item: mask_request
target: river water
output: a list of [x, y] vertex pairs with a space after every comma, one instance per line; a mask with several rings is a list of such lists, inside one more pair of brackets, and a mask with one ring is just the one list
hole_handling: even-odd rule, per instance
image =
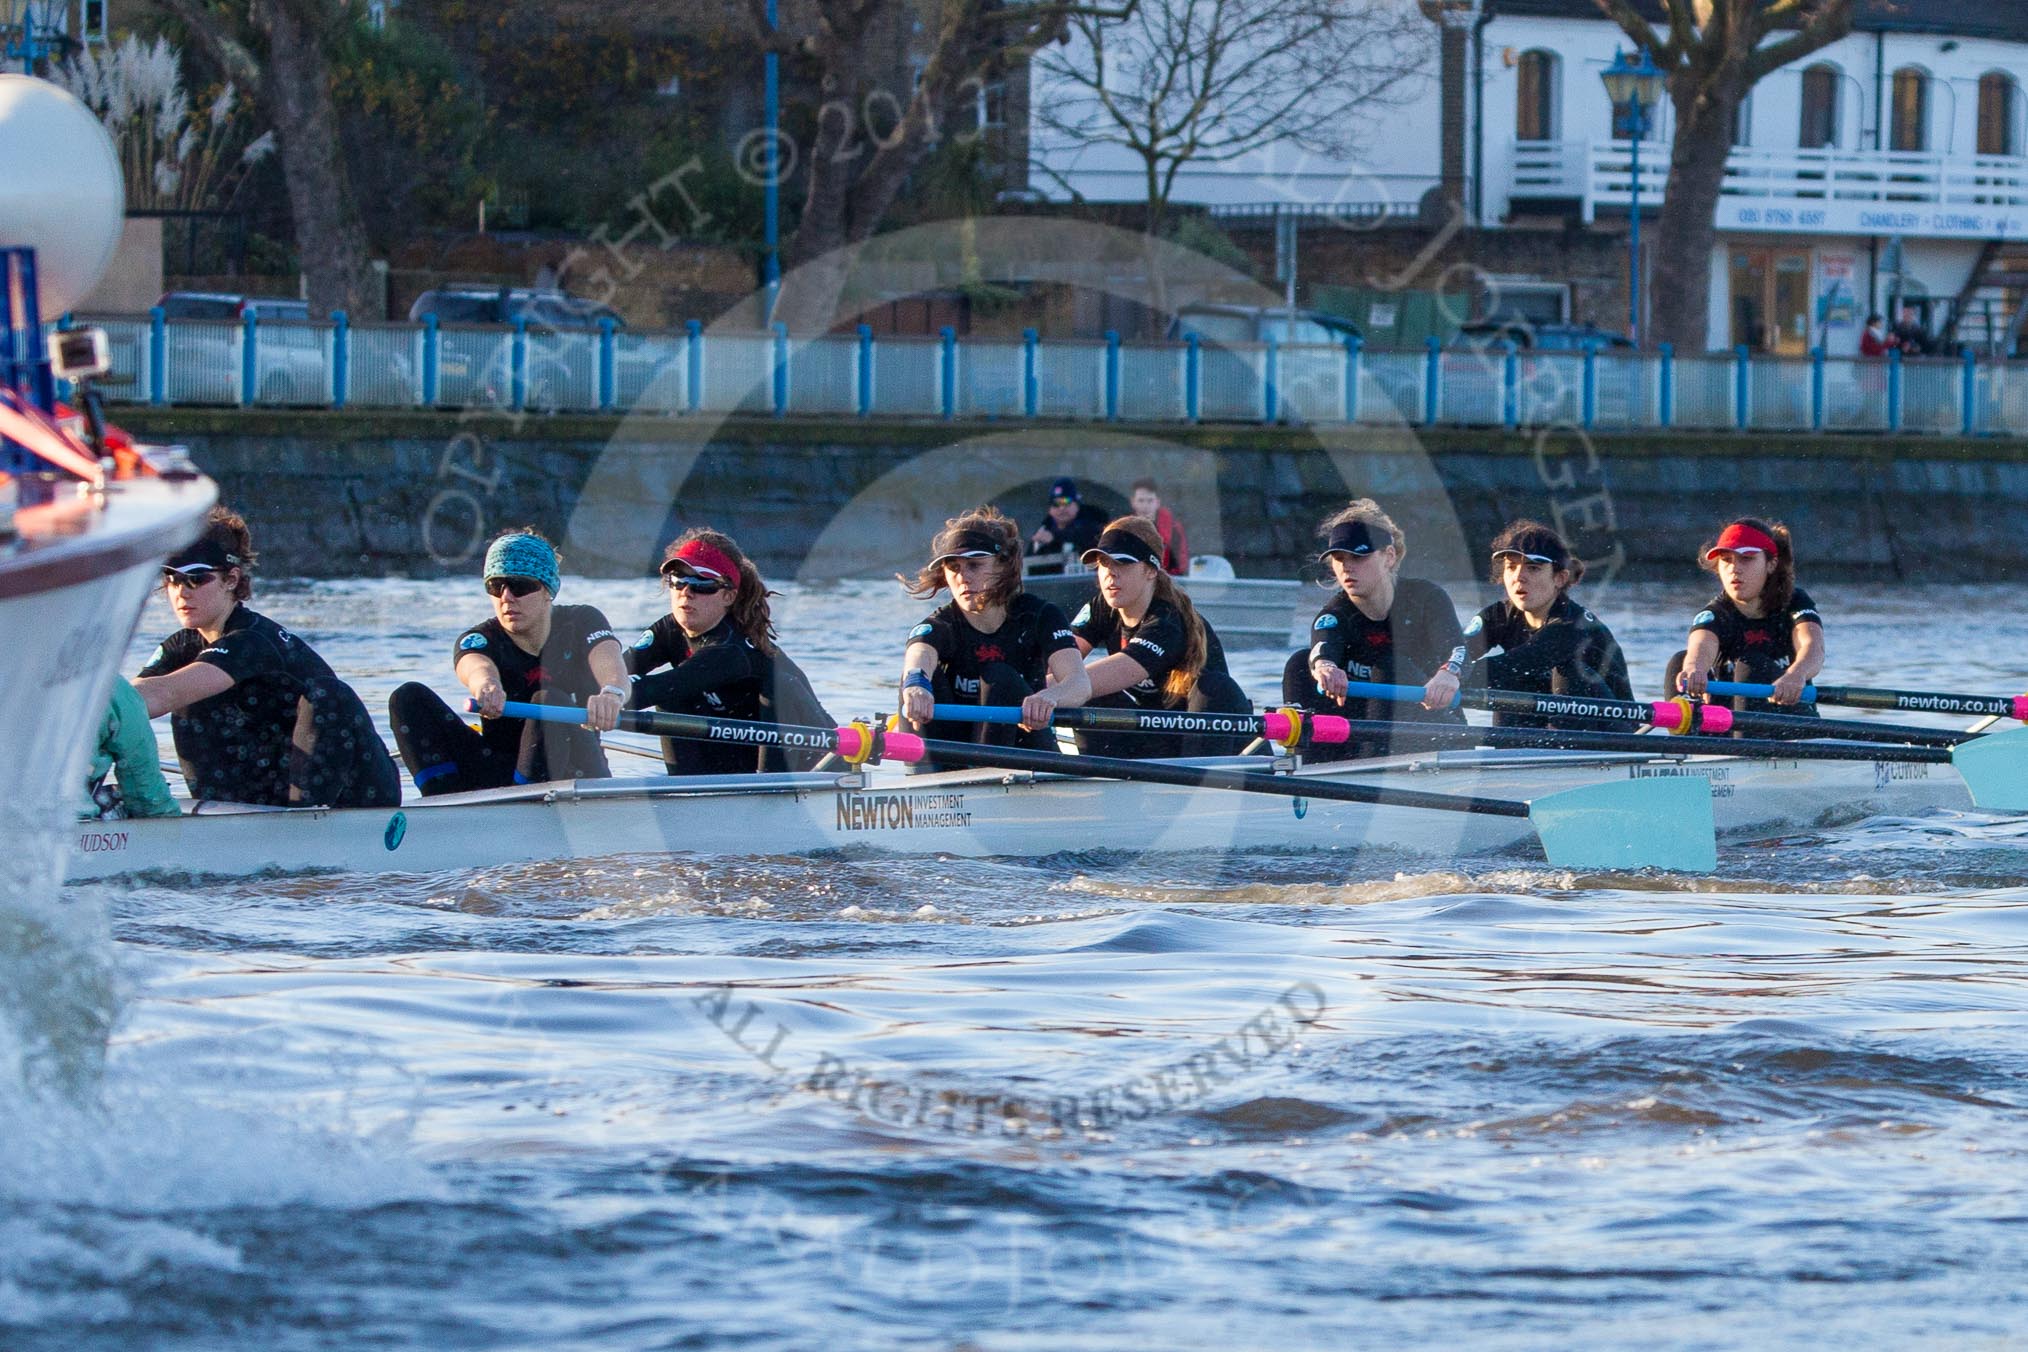
[[[1103, 847], [1125, 823], [1043, 858], [977, 860], [636, 857], [378, 878], [168, 879], [19, 900], [0, 917], [62, 942], [6, 941], [8, 1009], [60, 992], [90, 1053], [66, 1088], [35, 1075], [32, 1047], [0, 1062], [0, 1341], [7, 1348], [436, 1347], [1294, 1348], [1380, 1345], [1750, 1347], [1786, 1344], [2017, 1346], [2028, 1288], [2028, 824], [1973, 813], [1850, 823], [1722, 853], [1716, 878], [1567, 874], [1519, 859], [1145, 855]], [[2006, 589], [1819, 588], [1839, 679], [2011, 693], [2028, 625]], [[442, 584], [350, 582], [267, 588], [257, 606], [308, 635], [375, 707], [405, 678], [449, 690], [450, 640], [485, 601]], [[901, 633], [922, 607], [872, 583], [785, 596], [784, 637], [838, 715], [889, 707]], [[1650, 688], [1701, 591], [1619, 586], [1597, 601]], [[597, 602], [626, 630], [653, 617], [652, 584], [571, 582], [562, 599]], [[1263, 699], [1284, 654], [1235, 653], [1238, 676]], [[130, 673], [169, 625], [157, 600], [130, 653]], [[736, 843], [738, 820], [702, 828]]]

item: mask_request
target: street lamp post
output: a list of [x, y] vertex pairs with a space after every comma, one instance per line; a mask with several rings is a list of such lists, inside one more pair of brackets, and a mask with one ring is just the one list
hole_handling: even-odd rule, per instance
[[1617, 51], [1614, 60], [1601, 74], [1613, 107], [1626, 103], [1630, 109], [1631, 174], [1630, 299], [1629, 335], [1637, 348], [1641, 345], [1640, 244], [1641, 213], [1640, 200], [1640, 142], [1647, 128], [1646, 109], [1658, 103], [1665, 85], [1665, 74], [1655, 65], [1646, 46], [1639, 48], [1637, 60], [1630, 59], [1624, 51]]

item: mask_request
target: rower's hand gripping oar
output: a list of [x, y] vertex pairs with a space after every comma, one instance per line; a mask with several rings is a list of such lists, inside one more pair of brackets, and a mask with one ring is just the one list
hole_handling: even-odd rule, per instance
[[[942, 764], [1265, 794], [1317, 801], [1333, 801], [1524, 818], [1534, 826], [1552, 867], [1591, 869], [1654, 868], [1708, 874], [1717, 864], [1709, 783], [1700, 776], [1643, 778], [1594, 784], [1528, 801], [1450, 795], [1310, 778], [1303, 779], [1223, 767], [1191, 766], [944, 742], [857, 724], [835, 729], [756, 723], [691, 715], [625, 711], [619, 724], [628, 730], [722, 742], [832, 749], [857, 765], [885, 756], [908, 762], [931, 758]], [[502, 715], [554, 722], [582, 723], [582, 711], [566, 707], [509, 703]]]
[[[1872, 709], [1965, 715], [2017, 720], [2028, 724], [2028, 694], [2017, 696], [1989, 696], [1842, 686], [1804, 686], [1800, 701]], [[1713, 681], [1705, 687], [1711, 695], [1725, 698], [1740, 697], [1765, 700], [1772, 697], [1774, 686], [1767, 684]]]
[[[1461, 692], [1452, 704], [1495, 711], [1550, 717], [1650, 724], [1669, 733], [1719, 735], [1735, 732], [1804, 738], [1824, 738], [1939, 746], [1956, 745], [1962, 736], [1934, 729], [1756, 713], [1736, 713], [1726, 706], [1699, 703], [1686, 698], [1649, 702], [1600, 697], [1489, 690]], [[1422, 703], [1424, 687], [1349, 681], [1346, 693], [1399, 703]]]

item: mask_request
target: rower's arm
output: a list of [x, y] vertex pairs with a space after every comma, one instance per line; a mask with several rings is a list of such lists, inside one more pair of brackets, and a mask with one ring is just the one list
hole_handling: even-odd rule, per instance
[[1096, 699], [1124, 691], [1149, 679], [1150, 672], [1134, 659], [1121, 653], [1112, 653], [1086, 665], [1086, 673], [1090, 689], [1089, 698]]
[[1770, 701], [1777, 705], [1788, 705], [1800, 702], [1804, 688], [1811, 679], [1822, 670], [1825, 663], [1825, 649], [1821, 625], [1806, 621], [1794, 626], [1792, 635], [1796, 651], [1794, 659], [1775, 681]]
[[460, 655], [454, 669], [456, 676], [480, 707], [479, 711], [482, 717], [498, 717], [505, 698], [497, 665], [488, 657], [478, 652], [468, 652]]
[[1683, 692], [1694, 697], [1702, 697], [1719, 653], [1719, 636], [1709, 629], [1697, 629], [1690, 633], [1681, 672]]
[[1057, 709], [1070, 709], [1080, 707], [1093, 698], [1093, 689], [1089, 669], [1076, 649], [1064, 648], [1050, 655], [1047, 670], [1049, 679], [1046, 692], [1052, 698]]
[[622, 648], [616, 638], [605, 638], [594, 644], [587, 656], [587, 662], [594, 678], [600, 682], [601, 691], [586, 699], [586, 725], [599, 732], [611, 731], [617, 724], [618, 715], [624, 708], [630, 693], [630, 680]]
[[181, 710], [232, 688], [236, 682], [227, 672], [205, 661], [193, 661], [175, 671], [159, 676], [138, 678], [133, 683], [135, 690], [141, 695], [150, 719]]
[[932, 719], [935, 697], [929, 685], [941, 661], [936, 648], [927, 642], [913, 641], [906, 646], [901, 679], [900, 713], [917, 730]]

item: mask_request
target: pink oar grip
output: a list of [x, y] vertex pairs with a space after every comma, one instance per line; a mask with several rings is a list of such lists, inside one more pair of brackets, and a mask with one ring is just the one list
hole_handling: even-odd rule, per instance
[[915, 764], [925, 758], [926, 750], [923, 739], [915, 734], [892, 731], [885, 735], [884, 742], [886, 758]]
[[1284, 713], [1276, 711], [1267, 713], [1262, 716], [1262, 735], [1267, 741], [1282, 742], [1287, 740], [1291, 731], [1291, 719]]
[[1649, 720], [1652, 725], [1667, 732], [1678, 733], [1687, 732], [1685, 712], [1681, 706], [1671, 701], [1653, 702], [1649, 706], [1651, 716]]
[[1702, 705], [1699, 710], [1699, 730], [1704, 733], [1717, 734], [1730, 733], [1734, 724], [1733, 711], [1728, 707], [1720, 705]]
[[836, 752], [849, 760], [858, 758], [865, 750], [864, 739], [859, 729], [848, 726], [842, 726], [835, 729], [837, 739]]
[[2028, 722], [2028, 694], [2015, 697], [2013, 701], [2013, 718], [2020, 721]]
[[1350, 740], [1349, 721], [1343, 717], [1328, 715], [1314, 715], [1310, 721], [1312, 742], [1324, 744], [1343, 744]]

